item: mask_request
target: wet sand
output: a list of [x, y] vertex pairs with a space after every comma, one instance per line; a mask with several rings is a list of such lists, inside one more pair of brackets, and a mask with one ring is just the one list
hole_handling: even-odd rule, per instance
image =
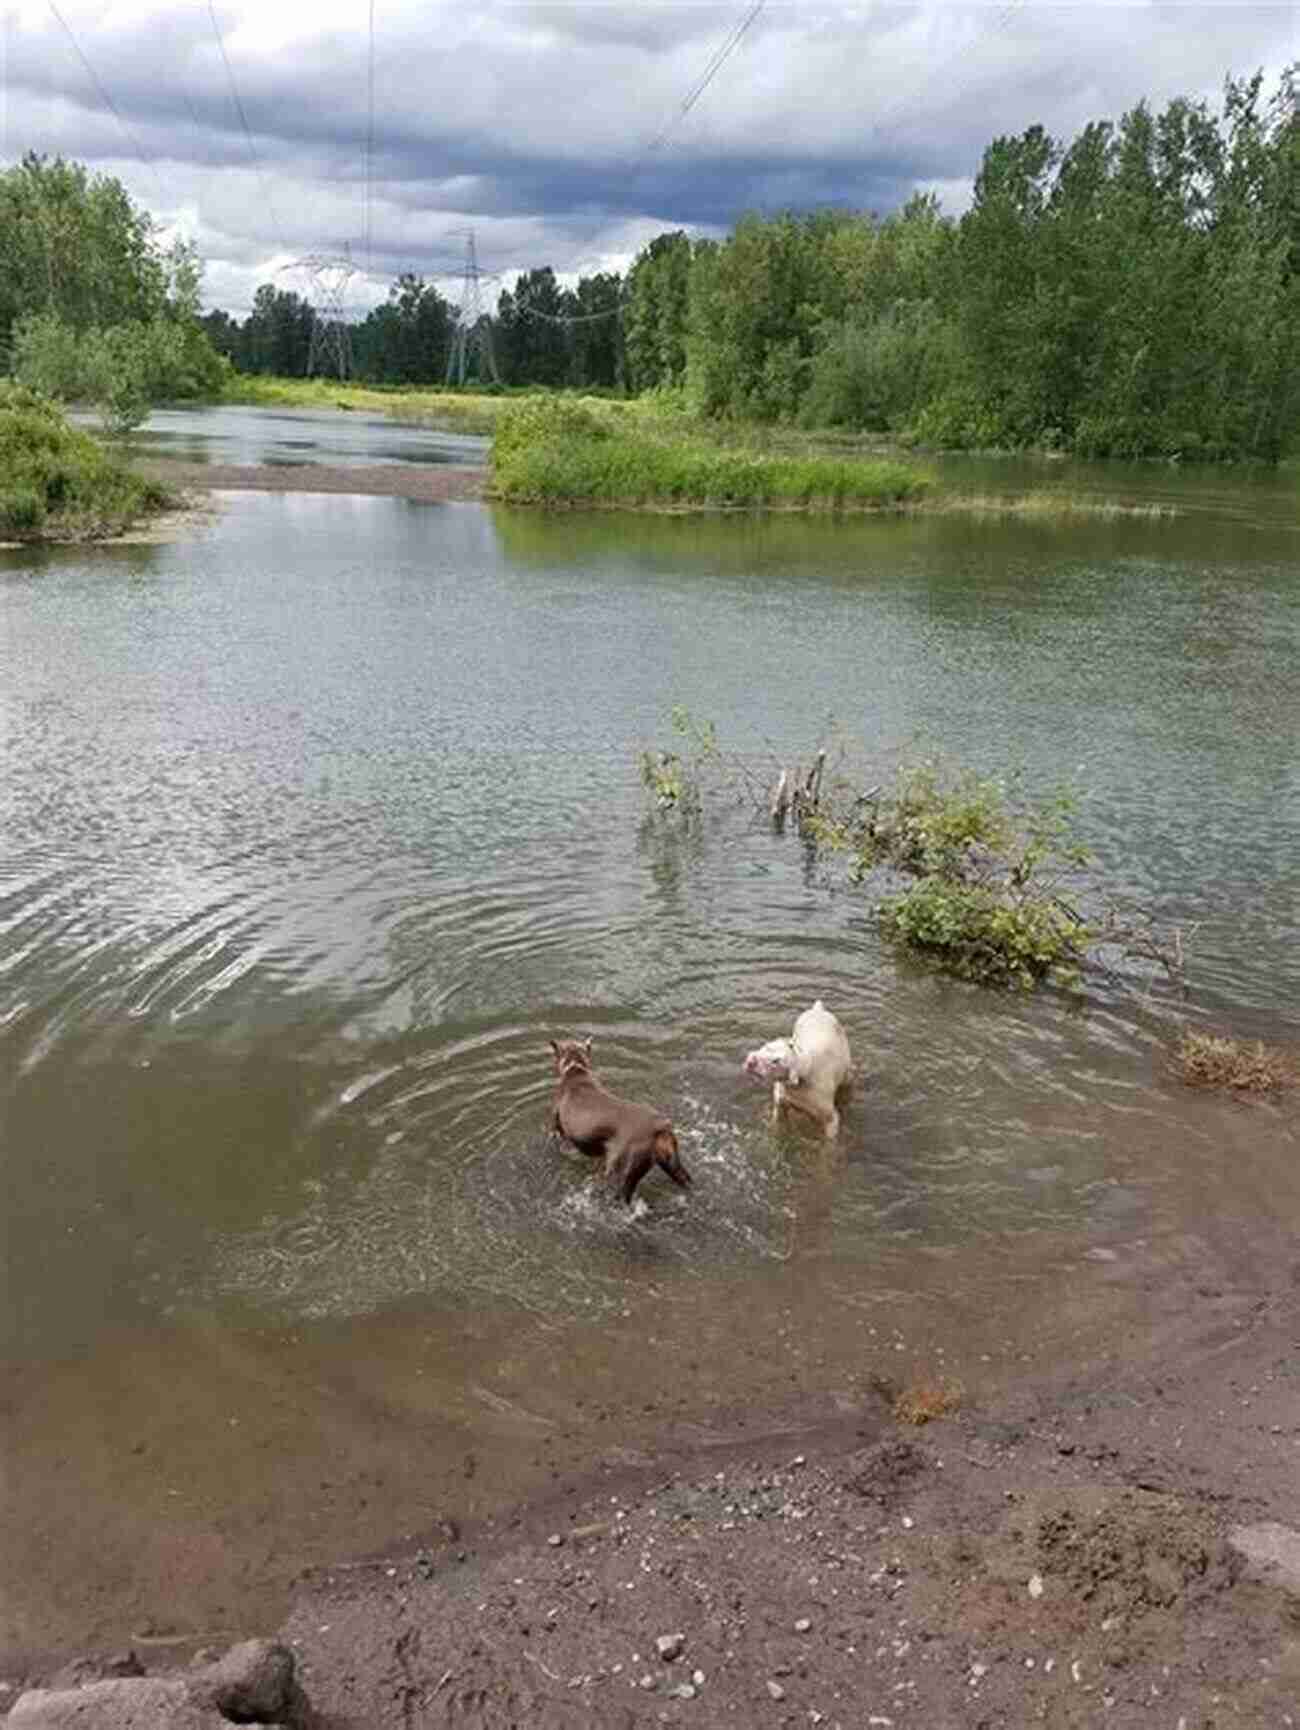
[[[896, 1415], [897, 1394], [926, 1376], [884, 1344], [864, 1348], [857, 1374], [807, 1372], [785, 1400], [746, 1398], [757, 1372], [738, 1361], [736, 1385], [677, 1404], [610, 1412], [596, 1440], [590, 1425], [517, 1441], [514, 1462], [424, 1459], [436, 1519], [373, 1553], [292, 1571], [292, 1536], [268, 1529], [263, 1569], [284, 1583], [268, 1597], [251, 1578], [238, 1623], [192, 1632], [137, 1614], [97, 1648], [96, 1662], [132, 1649], [152, 1673], [187, 1663], [198, 1649], [275, 1631], [292, 1645], [322, 1728], [400, 1730], [412, 1725], [727, 1725], [926, 1726], [1284, 1726], [1300, 1720], [1300, 1265], [1279, 1222], [1236, 1222], [1228, 1236], [1185, 1244], [1177, 1259], [1080, 1260], [1076, 1287], [1033, 1347], [1023, 1328], [1000, 1359], [963, 1350], [947, 1368], [963, 1387], [960, 1409], [919, 1427]], [[86, 1650], [84, 1645], [0, 1658], [0, 1707]], [[99, 1579], [87, 1554], [85, 1610], [113, 1622], [127, 1592], [121, 1579]], [[1296, 1558], [1290, 1577], [1245, 1554], [1280, 1534]], [[622, 1350], [644, 1350], [644, 1320], [633, 1316], [618, 1332]], [[681, 1633], [681, 1654], [661, 1659], [658, 1637]], [[285, 1619], [264, 1615], [276, 1598], [290, 1603]], [[382, 1520], [382, 1472], [369, 1487]]]

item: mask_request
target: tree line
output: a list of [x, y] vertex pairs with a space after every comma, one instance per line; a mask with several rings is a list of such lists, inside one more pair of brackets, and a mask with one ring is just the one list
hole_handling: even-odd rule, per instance
[[890, 218], [834, 211], [745, 218], [722, 244], [662, 235], [639, 256], [628, 275], [625, 323], [629, 388], [674, 392], [696, 413], [901, 432], [938, 446], [1058, 447], [1089, 455], [1278, 456], [1300, 430], [1300, 68], [1290, 67], [1270, 103], [1259, 78], [1227, 83], [1221, 110], [1179, 99], [1157, 114], [1141, 103], [1119, 121], [1091, 123], [1067, 146], [1038, 127], [991, 142], [984, 154], [969, 210], [958, 220], [943, 216], [933, 198], [917, 196]]
[[[564, 287], [549, 266], [520, 273], [513, 288], [500, 293], [494, 313], [486, 314], [499, 383], [546, 388], [621, 391], [626, 385], [619, 306], [623, 283], [617, 272], [580, 278], [575, 288]], [[354, 377], [369, 383], [389, 385], [433, 385], [446, 381], [458, 316], [457, 308], [432, 284], [416, 273], [403, 273], [393, 282], [386, 300], [348, 328], [348, 340]], [[257, 289], [250, 314], [241, 322], [222, 310], [208, 313], [201, 322], [212, 344], [241, 373], [304, 377], [312, 363], [314, 327], [318, 316], [309, 300], [293, 290], [266, 283]], [[477, 385], [491, 384], [492, 376], [475, 376]]]
[[[601, 273], [565, 287], [550, 266], [523, 272], [486, 316], [499, 380], [508, 386], [657, 395], [697, 415], [877, 431], [945, 447], [1050, 447], [1086, 454], [1277, 458], [1300, 433], [1300, 66], [1288, 67], [1270, 100], [1259, 77], [1226, 83], [1221, 106], [1178, 98], [1156, 114], [1142, 102], [1116, 122], [1094, 121], [1066, 144], [1037, 125], [986, 147], [968, 211], [954, 219], [920, 194], [891, 216], [838, 209], [745, 216], [721, 242], [666, 231], [643, 248], [625, 275]], [[31, 156], [0, 176], [0, 342], [25, 380], [68, 396], [79, 372], [134, 364], [137, 387], [161, 396], [211, 393], [225, 370], [301, 377], [309, 369], [317, 313], [299, 293], [264, 283], [246, 319], [199, 309], [199, 269], [192, 248], [161, 248], [152, 224], [115, 181]], [[458, 313], [433, 283], [407, 272], [349, 333], [354, 376], [381, 385], [439, 384], [446, 378]]]

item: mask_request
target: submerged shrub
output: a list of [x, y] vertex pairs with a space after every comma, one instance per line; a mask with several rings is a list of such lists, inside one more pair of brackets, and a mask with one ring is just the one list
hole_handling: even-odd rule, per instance
[[1076, 978], [1090, 939], [1089, 929], [1063, 906], [1041, 896], [1012, 894], [1008, 889], [981, 883], [963, 883], [928, 874], [900, 895], [886, 898], [877, 909], [883, 934], [957, 977], [986, 985], [1030, 988], [1051, 975], [1067, 982]]

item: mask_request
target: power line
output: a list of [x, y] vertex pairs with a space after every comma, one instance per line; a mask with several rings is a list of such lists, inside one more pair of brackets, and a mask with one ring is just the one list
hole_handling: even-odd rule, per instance
[[[753, 0], [747, 11], [716, 49], [668, 121], [640, 153], [640, 158], [630, 172], [629, 179], [634, 181], [642, 171], [649, 157], [664, 147], [676, 129], [698, 103], [765, 8], [768, 0]], [[532, 311], [526, 302], [519, 309], [524, 315], [562, 324], [585, 322], [621, 313], [622, 297], [617, 305], [599, 314], [563, 316]], [[569, 264], [613, 223], [614, 219], [607, 216], [581, 240], [577, 249], [570, 255]]]
[[226, 75], [232, 99], [243, 130], [251, 160], [263, 189], [272, 223], [282, 251], [287, 250], [276, 212], [269, 184], [262, 168], [243, 105], [241, 101], [212, 0], [207, 0], [207, 10]]
[[102, 101], [112, 114], [143, 165], [153, 178], [161, 202], [165, 202], [163, 183], [152, 158], [148, 155], [127, 123], [64, 16], [54, 0], [46, 0], [49, 9], [67, 36], [81, 63], [91, 80]]
[[365, 212], [366, 276], [370, 277], [372, 265], [372, 215], [371, 208], [372, 186], [372, 163], [374, 139], [374, 98], [375, 76], [374, 37], [374, 0], [369, 0], [368, 94], [368, 117], [366, 147]]

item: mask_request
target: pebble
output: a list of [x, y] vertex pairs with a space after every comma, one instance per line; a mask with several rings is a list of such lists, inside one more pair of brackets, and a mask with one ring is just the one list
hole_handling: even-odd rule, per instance
[[639, 1681], [639, 1686], [644, 1690], [653, 1690], [656, 1685], [656, 1679], [653, 1674], [647, 1673], [642, 1675]]
[[691, 1683], [684, 1682], [671, 1690], [672, 1697], [687, 1700], [695, 1699], [697, 1690]]
[[564, 1541], [562, 1534], [554, 1533], [548, 1537], [547, 1542], [550, 1547], [560, 1547]]
[[806, 1616], [795, 1621], [793, 1630], [797, 1633], [806, 1633], [810, 1631], [813, 1625], [811, 1619]]
[[697, 1689], [704, 1687], [706, 1678], [704, 1672], [697, 1667], [692, 1674], [692, 1681]]
[[1028, 1592], [1031, 1598], [1036, 1599], [1041, 1598], [1044, 1592], [1044, 1583], [1041, 1575], [1036, 1573], [1028, 1581]]
[[681, 1632], [660, 1635], [656, 1641], [656, 1646], [660, 1659], [666, 1662], [670, 1662], [676, 1659], [681, 1653], [685, 1644], [685, 1635]]
[[768, 1680], [766, 1684], [767, 1692], [773, 1701], [782, 1701], [785, 1697], [785, 1690], [779, 1683], [773, 1680]]

